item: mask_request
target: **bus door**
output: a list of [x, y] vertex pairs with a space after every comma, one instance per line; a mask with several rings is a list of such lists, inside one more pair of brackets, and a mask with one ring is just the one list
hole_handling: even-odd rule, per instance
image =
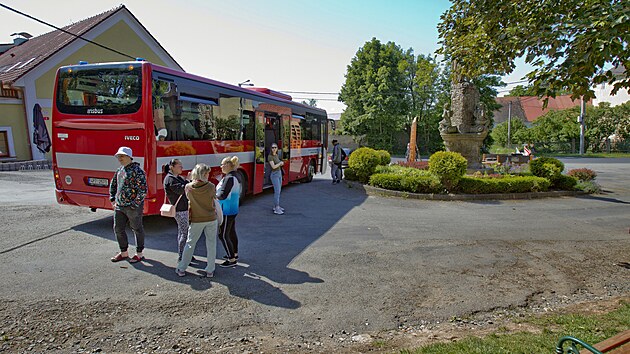
[[323, 119], [325, 120], [320, 120], [321, 136], [321, 145], [322, 147], [320, 163], [321, 169], [320, 173], [324, 174], [326, 172], [326, 168], [328, 164], [327, 156], [328, 138], [328, 119]]
[[273, 187], [270, 178], [271, 169], [266, 160], [271, 150], [271, 144], [276, 143], [279, 147], [281, 146], [280, 129], [281, 121], [279, 116], [272, 113], [256, 112], [256, 134], [255, 139], [256, 143], [254, 181], [254, 194], [260, 193], [264, 188]]

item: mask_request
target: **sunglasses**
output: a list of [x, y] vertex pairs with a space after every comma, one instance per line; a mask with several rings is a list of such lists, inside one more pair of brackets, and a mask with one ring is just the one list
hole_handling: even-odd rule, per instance
[[279, 147], [275, 146], [270, 147], [273, 149], [277, 149]]

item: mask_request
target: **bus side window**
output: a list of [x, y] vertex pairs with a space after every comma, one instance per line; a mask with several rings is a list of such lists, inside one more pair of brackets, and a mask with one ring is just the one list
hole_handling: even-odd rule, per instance
[[159, 80], [153, 80], [153, 87], [152, 97], [153, 109], [153, 117], [156, 136], [157, 140], [178, 140], [179, 132], [180, 129], [178, 120], [176, 116], [177, 108], [177, 87], [175, 83], [171, 83]]
[[255, 129], [254, 112], [250, 111], [242, 111], [242, 130], [240, 140], [254, 140], [255, 133]]

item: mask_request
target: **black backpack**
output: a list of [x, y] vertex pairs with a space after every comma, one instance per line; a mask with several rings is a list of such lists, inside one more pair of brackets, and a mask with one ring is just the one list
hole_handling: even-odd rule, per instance
[[346, 159], [347, 155], [343, 148], [340, 148], [341, 154], [341, 161], [344, 161]]

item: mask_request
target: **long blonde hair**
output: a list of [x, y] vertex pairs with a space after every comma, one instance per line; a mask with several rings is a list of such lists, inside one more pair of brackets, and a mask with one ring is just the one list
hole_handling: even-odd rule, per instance
[[207, 181], [207, 179], [206, 175], [210, 172], [211, 168], [207, 165], [202, 163], [201, 164], [197, 164], [194, 168], [191, 173], [191, 178], [194, 180], [198, 180]]
[[230, 171], [232, 171], [236, 170], [239, 166], [239, 160], [237, 156], [233, 156], [229, 157], [226, 157], [222, 160], [221, 165], [226, 164], [230, 165]]

